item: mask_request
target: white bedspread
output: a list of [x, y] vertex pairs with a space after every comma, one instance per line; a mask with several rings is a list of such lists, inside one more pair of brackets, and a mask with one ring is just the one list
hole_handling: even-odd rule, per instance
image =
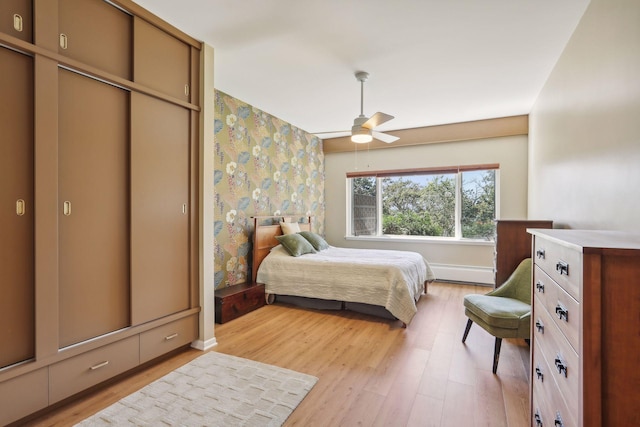
[[385, 307], [394, 316], [408, 325], [417, 311], [416, 304], [424, 288], [424, 282], [436, 279], [426, 261], [419, 253], [403, 251], [342, 248], [332, 247], [314, 254], [306, 254], [299, 257], [293, 257], [281, 246], [276, 246], [262, 262], [257, 272], [257, 283], [264, 283], [266, 293], [280, 295], [288, 295], [371, 304]]

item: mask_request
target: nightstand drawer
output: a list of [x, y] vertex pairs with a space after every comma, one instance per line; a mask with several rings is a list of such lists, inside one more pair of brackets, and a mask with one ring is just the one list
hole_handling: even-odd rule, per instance
[[194, 315], [158, 327], [140, 334], [140, 363], [144, 363], [170, 351], [190, 343], [197, 338], [198, 316]]
[[50, 404], [54, 403], [135, 367], [139, 364], [139, 336], [137, 335], [125, 339], [96, 349], [65, 360], [50, 366], [49, 378]]
[[582, 277], [582, 269], [581, 254], [575, 250], [547, 240], [536, 238], [535, 240], [533, 257], [535, 265], [538, 266], [575, 299], [580, 302], [580, 285]]
[[577, 353], [579, 349], [579, 303], [536, 265], [534, 268], [534, 283], [533, 292], [538, 299], [545, 307], [552, 317], [555, 323], [566, 337]]

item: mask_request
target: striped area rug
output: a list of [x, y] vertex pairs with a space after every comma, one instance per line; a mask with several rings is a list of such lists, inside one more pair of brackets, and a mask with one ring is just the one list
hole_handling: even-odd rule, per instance
[[205, 354], [90, 417], [77, 425], [83, 427], [96, 426], [281, 426], [316, 383], [316, 377], [282, 368], [212, 351]]

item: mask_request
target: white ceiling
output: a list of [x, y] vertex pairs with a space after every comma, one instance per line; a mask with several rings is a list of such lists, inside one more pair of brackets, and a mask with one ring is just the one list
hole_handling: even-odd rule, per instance
[[139, 4], [193, 37], [215, 48], [214, 83], [216, 88], [309, 132], [349, 129], [360, 110], [360, 85], [353, 73], [362, 70], [371, 74], [365, 85], [364, 112], [367, 117], [379, 110], [397, 117], [377, 130], [392, 130], [524, 114], [529, 113], [537, 96], [586, 8], [590, 0], [226, 0], [134, 0]]

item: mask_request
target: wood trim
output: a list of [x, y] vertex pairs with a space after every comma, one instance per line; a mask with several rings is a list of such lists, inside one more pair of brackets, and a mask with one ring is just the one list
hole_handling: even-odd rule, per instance
[[491, 164], [473, 165], [465, 165], [441, 167], [417, 168], [377, 171], [362, 171], [346, 172], [346, 178], [365, 177], [386, 177], [409, 176], [432, 174], [438, 174], [455, 173], [469, 171], [495, 169], [499, 169], [500, 165], [496, 163]]
[[[368, 149], [383, 149], [448, 142], [493, 138], [528, 134], [528, 115], [516, 116], [456, 123], [390, 131], [384, 132], [401, 138], [390, 144], [385, 143], [375, 140], [368, 144]], [[336, 138], [323, 139], [323, 150], [325, 154], [329, 153], [348, 152], [355, 151], [357, 145], [362, 149], [363, 144], [353, 144], [348, 136]]]

